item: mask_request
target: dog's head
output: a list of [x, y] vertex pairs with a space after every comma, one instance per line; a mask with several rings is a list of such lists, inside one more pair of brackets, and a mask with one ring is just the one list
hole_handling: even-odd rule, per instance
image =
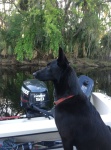
[[64, 69], [65, 70], [69, 64], [69, 63], [62, 49], [63, 48], [59, 48], [59, 50], [58, 59], [51, 61], [53, 62], [48, 63], [46, 67], [44, 69], [37, 71], [34, 73], [33, 72], [34, 77], [38, 79], [43, 81], [47, 81], [49, 80], [53, 81], [57, 80], [58, 81], [60, 77], [61, 73], [61, 71], [62, 73]]

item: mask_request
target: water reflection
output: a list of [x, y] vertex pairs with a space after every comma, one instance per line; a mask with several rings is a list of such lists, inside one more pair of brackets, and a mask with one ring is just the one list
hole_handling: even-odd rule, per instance
[[1, 88], [0, 93], [0, 115], [3, 116], [9, 116], [16, 115], [22, 111], [20, 105], [20, 92], [21, 86], [24, 80], [26, 80], [28, 78], [32, 78], [31, 73], [30, 75], [30, 70], [28, 69], [29, 70], [24, 69], [20, 69], [18, 68], [17, 70], [9, 69], [0, 69], [0, 76], [1, 74], [0, 85]]
[[[0, 77], [1, 75], [0, 82], [0, 116], [11, 116], [19, 114], [23, 112], [24, 111], [20, 106], [20, 99], [21, 87], [24, 80], [33, 78], [32, 74], [36, 69], [37, 71], [37, 67], [30, 67], [26, 68], [16, 68], [12, 69], [2, 68], [0, 70]], [[105, 93], [107, 93], [110, 97], [111, 95], [111, 70], [105, 69], [104, 70], [94, 69], [89, 70], [83, 69], [84, 70], [78, 69], [80, 70], [76, 70], [78, 76], [82, 74], [83, 74], [87, 75], [93, 79], [95, 84], [94, 89], [94, 91], [98, 91], [100, 90]], [[53, 105], [53, 86], [51, 82], [47, 82], [46, 84], [47, 84], [49, 90], [49, 94], [50, 100], [49, 107], [52, 107]]]

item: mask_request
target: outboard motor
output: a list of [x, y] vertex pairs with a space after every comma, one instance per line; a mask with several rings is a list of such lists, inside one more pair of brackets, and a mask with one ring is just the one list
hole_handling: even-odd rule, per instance
[[21, 89], [21, 106], [27, 110], [27, 114], [29, 117], [33, 117], [30, 115], [35, 114], [35, 116], [39, 116], [41, 115], [39, 111], [35, 110], [32, 106], [34, 106], [38, 108], [38, 109], [42, 109], [47, 108], [47, 105], [49, 101], [48, 91], [47, 87], [45, 83], [36, 79], [32, 79], [24, 81], [22, 86]]

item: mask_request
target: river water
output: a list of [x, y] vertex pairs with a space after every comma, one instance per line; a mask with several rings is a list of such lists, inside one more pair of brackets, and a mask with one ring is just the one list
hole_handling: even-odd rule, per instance
[[[28, 79], [32, 79], [33, 78], [32, 73], [36, 71], [39, 67], [30, 67], [24, 66], [26, 67], [17, 68], [13, 67], [9, 68], [0, 68], [0, 74], [1, 78], [0, 79], [0, 116], [10, 116], [19, 114], [24, 112], [23, 108], [20, 107], [20, 101], [21, 87], [24, 81]], [[93, 91], [100, 91], [109, 95], [110, 97], [111, 95], [111, 69], [103, 68], [105, 69], [95, 69], [83, 68], [81, 69], [75, 69], [77, 73], [78, 76], [83, 74], [88, 76], [94, 80], [94, 87]], [[53, 105], [53, 86], [51, 82], [47, 82], [47, 88], [48, 86], [50, 100], [49, 107], [52, 107]]]

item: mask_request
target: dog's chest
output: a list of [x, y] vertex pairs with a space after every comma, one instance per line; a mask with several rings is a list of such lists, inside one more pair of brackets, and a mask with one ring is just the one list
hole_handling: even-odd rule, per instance
[[[80, 125], [82, 120], [83, 120], [83, 118], [87, 118], [87, 114], [86, 116], [83, 112], [83, 109], [78, 108], [78, 109], [71, 106], [72, 107], [68, 107], [64, 106], [65, 107], [55, 107], [55, 121], [58, 128], [63, 128], [64, 125], [64, 128], [69, 128], [69, 126], [71, 130], [71, 128], [74, 129], [74, 127], [78, 126]], [[86, 120], [88, 119], [84, 119]]]
[[68, 130], [69, 131], [70, 129], [70, 132], [76, 132], [74, 133], [80, 132], [80, 129], [82, 132], [86, 132], [87, 128], [88, 125], [89, 127], [92, 123], [92, 122], [91, 118], [95, 120], [92, 111], [89, 110], [89, 106], [84, 104], [85, 105], [72, 104], [74, 105], [63, 105], [55, 107], [55, 120], [58, 130], [63, 132]]

